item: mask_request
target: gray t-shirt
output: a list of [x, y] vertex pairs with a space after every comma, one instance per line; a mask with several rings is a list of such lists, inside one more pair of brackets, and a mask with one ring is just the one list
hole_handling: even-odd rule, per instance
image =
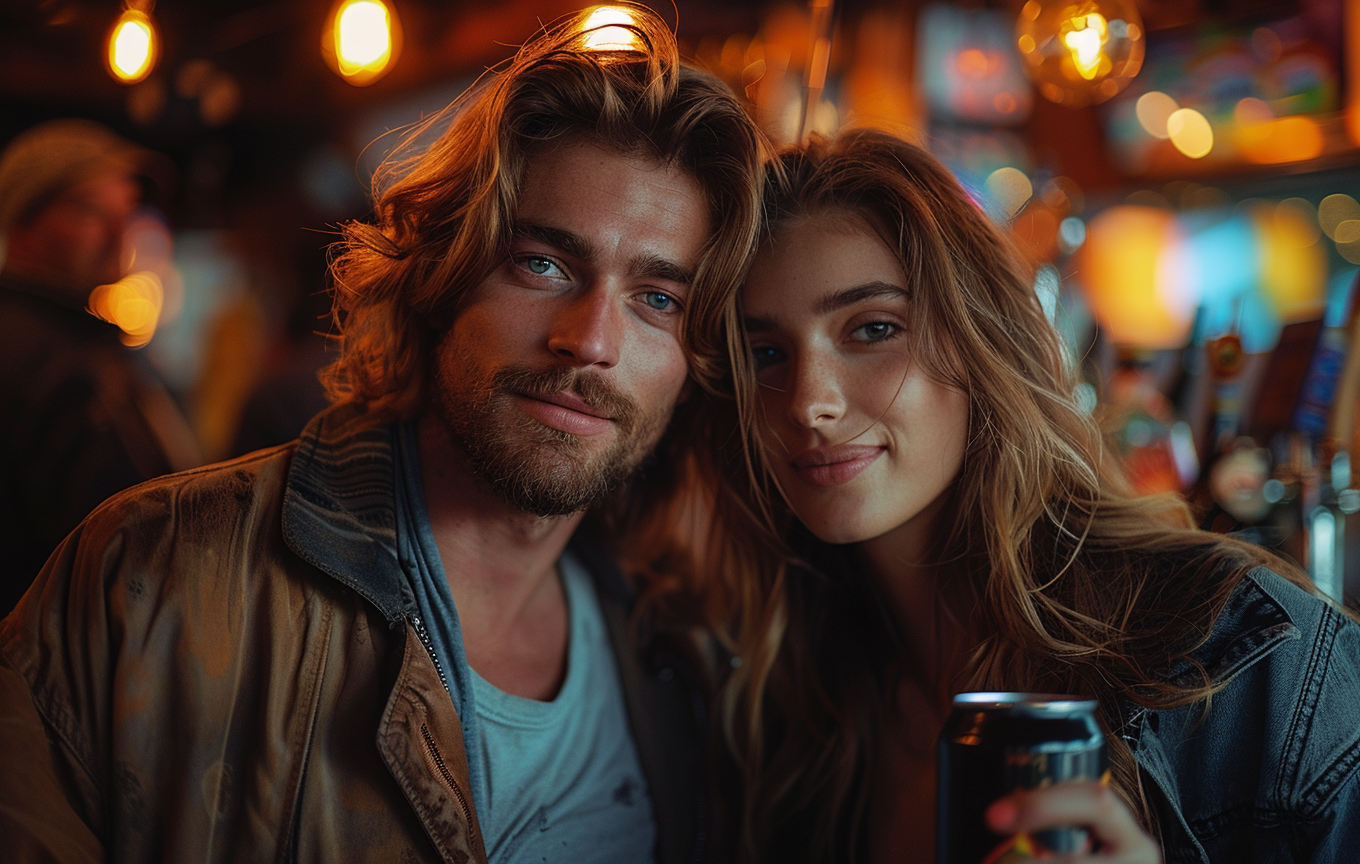
[[428, 637], [462, 723], [474, 800], [489, 862], [649, 862], [654, 860], [656, 829], [650, 799], [627, 718], [618, 671], [590, 574], [571, 554], [564, 554], [558, 564], [569, 609], [569, 640], [566, 677], [556, 698], [546, 702], [510, 695], [486, 682], [466, 661], [457, 614], [429, 524], [419, 472], [414, 433], [409, 423], [400, 425], [394, 439], [397, 459], [396, 488], [399, 554]]

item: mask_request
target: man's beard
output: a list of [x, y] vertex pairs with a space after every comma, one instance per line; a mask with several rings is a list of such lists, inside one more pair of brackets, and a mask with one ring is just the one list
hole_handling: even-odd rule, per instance
[[[536, 370], [520, 364], [499, 369], [479, 382], [459, 379], [457, 370], [474, 370], [477, 365], [465, 357], [445, 357], [435, 367], [433, 404], [455, 444], [463, 449], [475, 474], [490, 485], [510, 506], [542, 517], [576, 513], [597, 502], [627, 479], [650, 452], [669, 417], [646, 415], [637, 404], [597, 373], [559, 367]], [[512, 401], [516, 395], [531, 398], [569, 390], [615, 423], [615, 441], [594, 454], [589, 439], [547, 426], [517, 410]]]

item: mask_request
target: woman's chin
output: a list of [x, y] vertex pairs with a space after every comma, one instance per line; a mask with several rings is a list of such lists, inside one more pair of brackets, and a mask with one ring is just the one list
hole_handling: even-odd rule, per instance
[[862, 542], [871, 538], [882, 532], [877, 532], [855, 520], [803, 518], [800, 514], [800, 519], [808, 530], [821, 541], [835, 545], [844, 545]]

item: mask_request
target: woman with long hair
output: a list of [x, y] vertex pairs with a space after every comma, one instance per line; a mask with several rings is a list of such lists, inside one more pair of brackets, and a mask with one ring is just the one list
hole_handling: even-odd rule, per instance
[[733, 316], [732, 400], [714, 400], [716, 455], [694, 467], [711, 481], [713, 519], [689, 576], [700, 580], [705, 613], [733, 654], [715, 714], [720, 756], [715, 782], [724, 834], [747, 861], [930, 861], [935, 840], [935, 745], [955, 693], [988, 690], [1070, 694], [1097, 701], [1111, 768], [1108, 786], [1080, 784], [1012, 795], [989, 808], [988, 824], [1000, 833], [1063, 824], [1086, 824], [1095, 838], [1095, 861], [1166, 861], [1333, 861], [1360, 853], [1360, 625], [1315, 595], [1296, 568], [1244, 543], [1199, 531], [1179, 498], [1135, 496], [1092, 419], [1073, 401], [1075, 378], [1019, 255], [943, 166], [924, 150], [883, 133], [859, 130], [788, 151], [769, 173], [766, 235]]

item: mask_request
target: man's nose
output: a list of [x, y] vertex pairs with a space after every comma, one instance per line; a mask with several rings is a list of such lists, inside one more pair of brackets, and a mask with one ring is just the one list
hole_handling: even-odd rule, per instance
[[816, 356], [805, 356], [795, 359], [789, 394], [789, 414], [794, 423], [801, 427], [813, 429], [832, 425], [844, 415], [846, 406], [834, 365]]
[[608, 286], [595, 282], [566, 300], [551, 328], [548, 347], [553, 354], [573, 365], [611, 367], [618, 363], [621, 338], [619, 316], [620, 312]]

